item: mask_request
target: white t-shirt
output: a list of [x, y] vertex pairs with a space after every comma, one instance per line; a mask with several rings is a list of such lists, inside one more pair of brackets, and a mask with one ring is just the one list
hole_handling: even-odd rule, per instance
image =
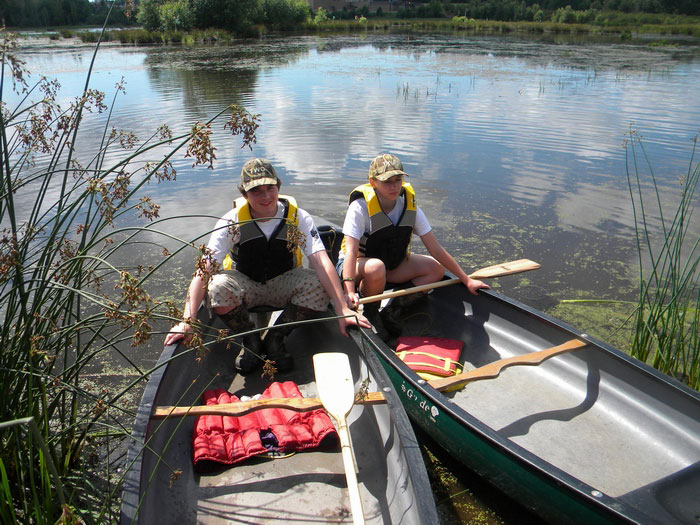
[[[364, 234], [370, 232], [370, 222], [369, 213], [366, 201], [362, 198], [358, 198], [351, 203], [348, 208], [343, 226], [343, 231], [344, 235], [360, 240]], [[431, 231], [431, 227], [425, 215], [419, 207], [417, 207], [413, 234], [421, 237]], [[387, 215], [395, 226], [400, 219], [403, 209], [405, 200], [405, 196], [402, 195], [397, 198], [394, 208]]]
[[[221, 265], [225, 257], [229, 254], [235, 243], [239, 241], [241, 235], [238, 231], [232, 236], [228, 226], [232, 223], [237, 223], [239, 208], [234, 208], [217, 221], [216, 229], [211, 235], [207, 247], [212, 253], [213, 258]], [[326, 249], [315, 226], [312, 217], [304, 210], [298, 207], [299, 229], [304, 237], [304, 245], [301, 251], [307, 256]], [[265, 221], [257, 221], [256, 223], [268, 240], [284, 217], [284, 205], [278, 200], [276, 218]]]

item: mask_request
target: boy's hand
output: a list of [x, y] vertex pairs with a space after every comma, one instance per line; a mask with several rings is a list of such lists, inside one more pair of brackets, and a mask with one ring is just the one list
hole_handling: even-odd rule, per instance
[[483, 282], [479, 280], [468, 278], [468, 282], [465, 285], [472, 294], [477, 295], [479, 289], [490, 289], [490, 286]]
[[372, 326], [370, 322], [364, 316], [357, 312], [348, 309], [343, 312], [343, 315], [350, 316], [338, 319], [340, 327], [340, 330], [343, 335], [347, 336], [347, 328], [351, 326], [356, 326], [366, 328], [371, 328]]
[[350, 293], [346, 293], [346, 301], [349, 308], [356, 311], [359, 306], [359, 295], [355, 292], [348, 292]]
[[192, 328], [190, 324], [186, 322], [181, 322], [171, 328], [170, 332], [166, 336], [164, 342], [164, 347], [175, 343], [182, 339], [186, 342], [191, 336]]

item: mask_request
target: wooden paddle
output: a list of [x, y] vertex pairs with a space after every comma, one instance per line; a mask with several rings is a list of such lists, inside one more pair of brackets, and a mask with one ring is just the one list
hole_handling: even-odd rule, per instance
[[[226, 403], [215, 405], [185, 406], [161, 406], [155, 408], [152, 419], [164, 419], [170, 417], [196, 416], [207, 415], [241, 416], [256, 410], [268, 408], [277, 408], [288, 409], [301, 412], [323, 408], [322, 401], [318, 398], [271, 398], [265, 399]], [[383, 392], [369, 392], [365, 397], [357, 402], [363, 404], [377, 404], [387, 402]]]
[[516, 365], [537, 365], [551, 357], [585, 347], [589, 343], [574, 339], [554, 347], [522, 355], [518, 355], [502, 359], [467, 372], [462, 373], [454, 376], [442, 378], [429, 381], [428, 384], [439, 391], [443, 391], [462, 386], [467, 383], [473, 381], [497, 377], [504, 368]]
[[[469, 275], [473, 279], [493, 278], [531, 270], [539, 269], [541, 265], [528, 259], [519, 259], [521, 260], [512, 261], [483, 268]], [[366, 297], [360, 299], [358, 303], [363, 304], [379, 301], [386, 299], [410, 294], [459, 283], [461, 281], [457, 278], [453, 278], [432, 283]]]
[[347, 354], [339, 353], [320, 353], [313, 356], [315, 376], [319, 396], [325, 409], [336, 421], [338, 433], [340, 438], [343, 460], [349, 493], [354, 524], [365, 524], [358, 483], [356, 476], [356, 466], [346, 417], [352, 408], [355, 399], [354, 384]]

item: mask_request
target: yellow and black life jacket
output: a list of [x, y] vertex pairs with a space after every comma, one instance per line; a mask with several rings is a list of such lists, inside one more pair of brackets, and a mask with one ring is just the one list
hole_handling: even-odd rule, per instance
[[351, 193], [349, 199], [350, 203], [359, 198], [364, 198], [369, 211], [370, 231], [364, 234], [359, 243], [359, 256], [377, 258], [381, 259], [389, 271], [399, 266], [409, 252], [409, 248], [415, 222], [417, 206], [415, 192], [410, 184], [403, 182], [401, 194], [405, 197], [404, 208], [398, 222], [395, 226], [388, 215], [382, 211], [378, 197], [370, 184], [364, 184], [355, 188]]
[[302, 264], [302, 253], [299, 244], [288, 247], [288, 232], [290, 228], [297, 229], [299, 221], [296, 202], [293, 197], [280, 195], [279, 200], [284, 206], [284, 218], [268, 240], [258, 225], [251, 215], [249, 203], [245, 198], [239, 198], [234, 201], [234, 208], [238, 208], [238, 215], [240, 238], [224, 261], [223, 266], [225, 270], [230, 270], [235, 262], [235, 269], [243, 273], [252, 279], [262, 283]]

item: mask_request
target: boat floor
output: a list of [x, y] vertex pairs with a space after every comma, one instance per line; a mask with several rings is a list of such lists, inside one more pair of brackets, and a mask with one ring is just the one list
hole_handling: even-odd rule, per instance
[[[256, 457], [212, 473], [197, 473], [192, 471], [191, 440], [194, 418], [186, 418], [183, 424], [186, 428], [177, 433], [164, 456], [169, 465], [182, 471], [161, 505], [175, 505], [179, 523], [274, 523], [279, 522], [312, 523], [352, 522], [345, 472], [339, 445], [335, 444], [331, 448], [302, 451], [285, 457], [273, 458]], [[406, 508], [417, 504], [411, 495], [411, 482], [401, 446], [419, 448], [414, 436], [397, 435], [387, 404], [368, 407], [354, 406], [348, 418], [358, 470], [358, 481], [367, 523], [413, 522], [414, 511]], [[317, 396], [311, 355], [318, 351], [337, 351], [348, 353], [357, 391], [363, 379], [370, 375], [364, 362], [358, 358], [357, 346], [339, 333], [336, 320], [313, 325], [313, 329], [300, 327], [289, 336], [287, 346], [293, 353], [295, 364], [293, 371], [276, 375], [275, 381], [295, 381], [305, 397]], [[168, 385], [173, 392], [189, 391], [184, 398], [167, 400], [167, 393], [159, 400], [160, 404], [199, 404], [198, 397], [207, 388], [224, 388], [240, 397], [261, 393], [271, 382], [260, 377], [260, 371], [245, 377], [234, 373], [233, 364], [237, 350], [224, 348], [220, 345], [211, 349], [198, 365], [187, 367], [176, 382], [190, 388]], [[368, 390], [377, 390], [377, 383], [371, 378]], [[168, 420], [164, 425], [165, 430], [178, 424]]]
[[[454, 403], [505, 438], [603, 493], [614, 497], [675, 484], [680, 472], [684, 473], [686, 485], [700, 490], [700, 416], [697, 403], [668, 398], [670, 388], [666, 388], [595, 348], [585, 348], [546, 361], [538, 366], [516, 366], [504, 369], [498, 378], [472, 382], [459, 391], [444, 394]], [[544, 329], [539, 337], [522, 328], [523, 321], [509, 322], [507, 312], [499, 317], [493, 310], [486, 315], [465, 301], [452, 301], [450, 313], [444, 303], [429, 300], [413, 313], [404, 327], [403, 335], [428, 335], [460, 339], [466, 342], [462, 355], [467, 369], [478, 367], [502, 358], [554, 346]]]

